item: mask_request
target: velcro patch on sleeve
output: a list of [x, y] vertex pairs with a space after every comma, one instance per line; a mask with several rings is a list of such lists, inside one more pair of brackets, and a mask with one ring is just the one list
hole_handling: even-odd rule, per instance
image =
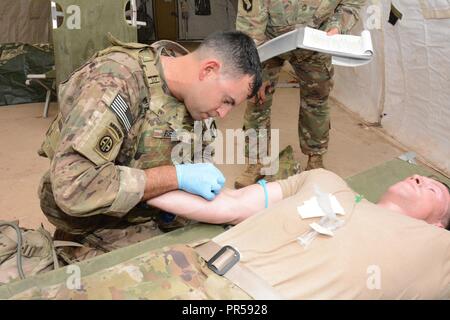
[[123, 97], [119, 94], [118, 93], [110, 105], [111, 110], [115, 113], [119, 121], [122, 125], [126, 132], [129, 132], [133, 123], [133, 119], [129, 105], [127, 103]]
[[164, 139], [174, 139], [176, 138], [176, 134], [175, 130], [171, 129], [172, 130], [165, 130], [156, 129], [153, 133], [153, 138]]

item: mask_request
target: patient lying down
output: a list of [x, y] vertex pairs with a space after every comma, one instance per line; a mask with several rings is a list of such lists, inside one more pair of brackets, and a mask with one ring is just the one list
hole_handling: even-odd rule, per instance
[[[206, 245], [231, 246], [240, 253], [239, 265], [258, 277], [281, 297], [287, 299], [423, 299], [450, 298], [450, 233], [442, 228], [448, 226], [450, 198], [449, 193], [443, 184], [425, 177], [413, 176], [393, 185], [381, 198], [376, 205], [357, 196], [340, 177], [329, 171], [319, 169], [305, 172], [287, 179], [267, 184], [269, 207], [264, 210], [265, 198], [262, 186], [256, 184], [240, 190], [224, 190], [212, 203], [178, 190], [150, 200], [149, 204], [190, 219], [214, 223], [231, 223], [236, 225], [212, 239]], [[64, 283], [53, 287], [33, 289], [16, 298], [39, 297], [49, 299], [105, 299], [247, 299], [255, 297], [228, 278], [217, 275], [207, 268], [198, 251], [205, 246], [179, 244], [148, 252], [108, 269], [83, 277], [81, 291], [68, 290]], [[298, 239], [311, 231], [311, 223], [319, 221], [320, 217], [306, 218], [299, 215], [298, 208], [316, 196], [317, 187], [324, 193], [332, 194], [344, 213], [338, 217], [345, 222], [331, 235], [318, 234], [306, 248]]]
[[[212, 203], [181, 192], [173, 192], [151, 200], [150, 204], [189, 218], [214, 223], [231, 223], [237, 225], [211, 240], [220, 246], [231, 245], [241, 253], [241, 264], [256, 274], [284, 297], [290, 299], [375, 299], [450, 298], [450, 234], [444, 227], [448, 228], [450, 216], [450, 194], [445, 185], [435, 180], [426, 177], [415, 175], [391, 186], [376, 204], [360, 199], [354, 191], [349, 188], [345, 181], [330, 171], [319, 169], [305, 172], [287, 179], [267, 184], [269, 203], [268, 209], [264, 209], [265, 198], [262, 186], [256, 184], [240, 190], [225, 190]], [[331, 194], [337, 199], [345, 214], [339, 217], [344, 223], [332, 236], [320, 234], [306, 247], [302, 246], [299, 238], [311, 231], [311, 223], [318, 222], [320, 218], [301, 218], [297, 208], [315, 196], [317, 187], [323, 192]]]
[[[264, 209], [265, 197], [262, 186], [255, 184], [239, 190], [225, 189], [218, 195], [214, 201], [207, 201], [200, 197], [181, 191], [173, 191], [148, 201], [148, 204], [186, 218], [203, 222], [216, 224], [223, 223], [236, 224], [244, 220], [253, 214]], [[443, 228], [450, 228], [450, 191], [444, 184], [431, 178], [418, 175], [413, 175], [393, 185], [384, 193], [379, 201], [378, 206], [409, 217], [421, 220], [433, 225]], [[269, 207], [280, 201], [284, 198], [280, 182], [272, 182], [267, 184]], [[296, 192], [302, 192], [300, 187]], [[308, 171], [302, 174], [307, 175]]]

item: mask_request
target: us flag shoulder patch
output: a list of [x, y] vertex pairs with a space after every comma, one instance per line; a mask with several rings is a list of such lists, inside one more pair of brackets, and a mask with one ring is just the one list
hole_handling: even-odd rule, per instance
[[129, 105], [128, 105], [123, 97], [119, 94], [117, 94], [110, 106], [112, 110], [117, 116], [120, 122], [126, 131], [129, 132], [133, 123], [133, 119]]

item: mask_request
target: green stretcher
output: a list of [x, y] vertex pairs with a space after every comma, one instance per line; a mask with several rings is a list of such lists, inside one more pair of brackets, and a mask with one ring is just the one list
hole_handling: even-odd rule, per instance
[[[131, 246], [114, 251], [86, 261], [80, 262], [79, 264], [82, 276], [86, 276], [121, 263], [152, 250], [179, 243], [189, 243], [204, 239], [209, 239], [225, 231], [223, 226], [199, 223], [167, 233]], [[385, 190], [394, 183], [414, 174], [418, 174], [426, 176], [434, 175], [446, 183], [450, 183], [450, 179], [447, 178], [433, 170], [420, 165], [411, 164], [405, 161], [399, 159], [395, 159], [346, 179], [350, 187], [370, 201], [376, 202]], [[68, 275], [67, 268], [65, 267], [47, 273], [27, 278], [23, 280], [14, 282], [0, 287], [0, 299], [7, 299], [26, 290], [34, 287], [41, 288], [61, 283], [67, 280]]]

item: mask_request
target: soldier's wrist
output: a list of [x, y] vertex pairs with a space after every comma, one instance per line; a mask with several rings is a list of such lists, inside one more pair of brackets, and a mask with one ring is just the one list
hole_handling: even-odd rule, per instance
[[176, 174], [176, 170], [174, 166], [161, 166], [153, 168], [144, 170], [147, 180], [144, 193], [142, 200], [145, 201], [165, 193], [179, 189], [178, 188], [178, 182]]

